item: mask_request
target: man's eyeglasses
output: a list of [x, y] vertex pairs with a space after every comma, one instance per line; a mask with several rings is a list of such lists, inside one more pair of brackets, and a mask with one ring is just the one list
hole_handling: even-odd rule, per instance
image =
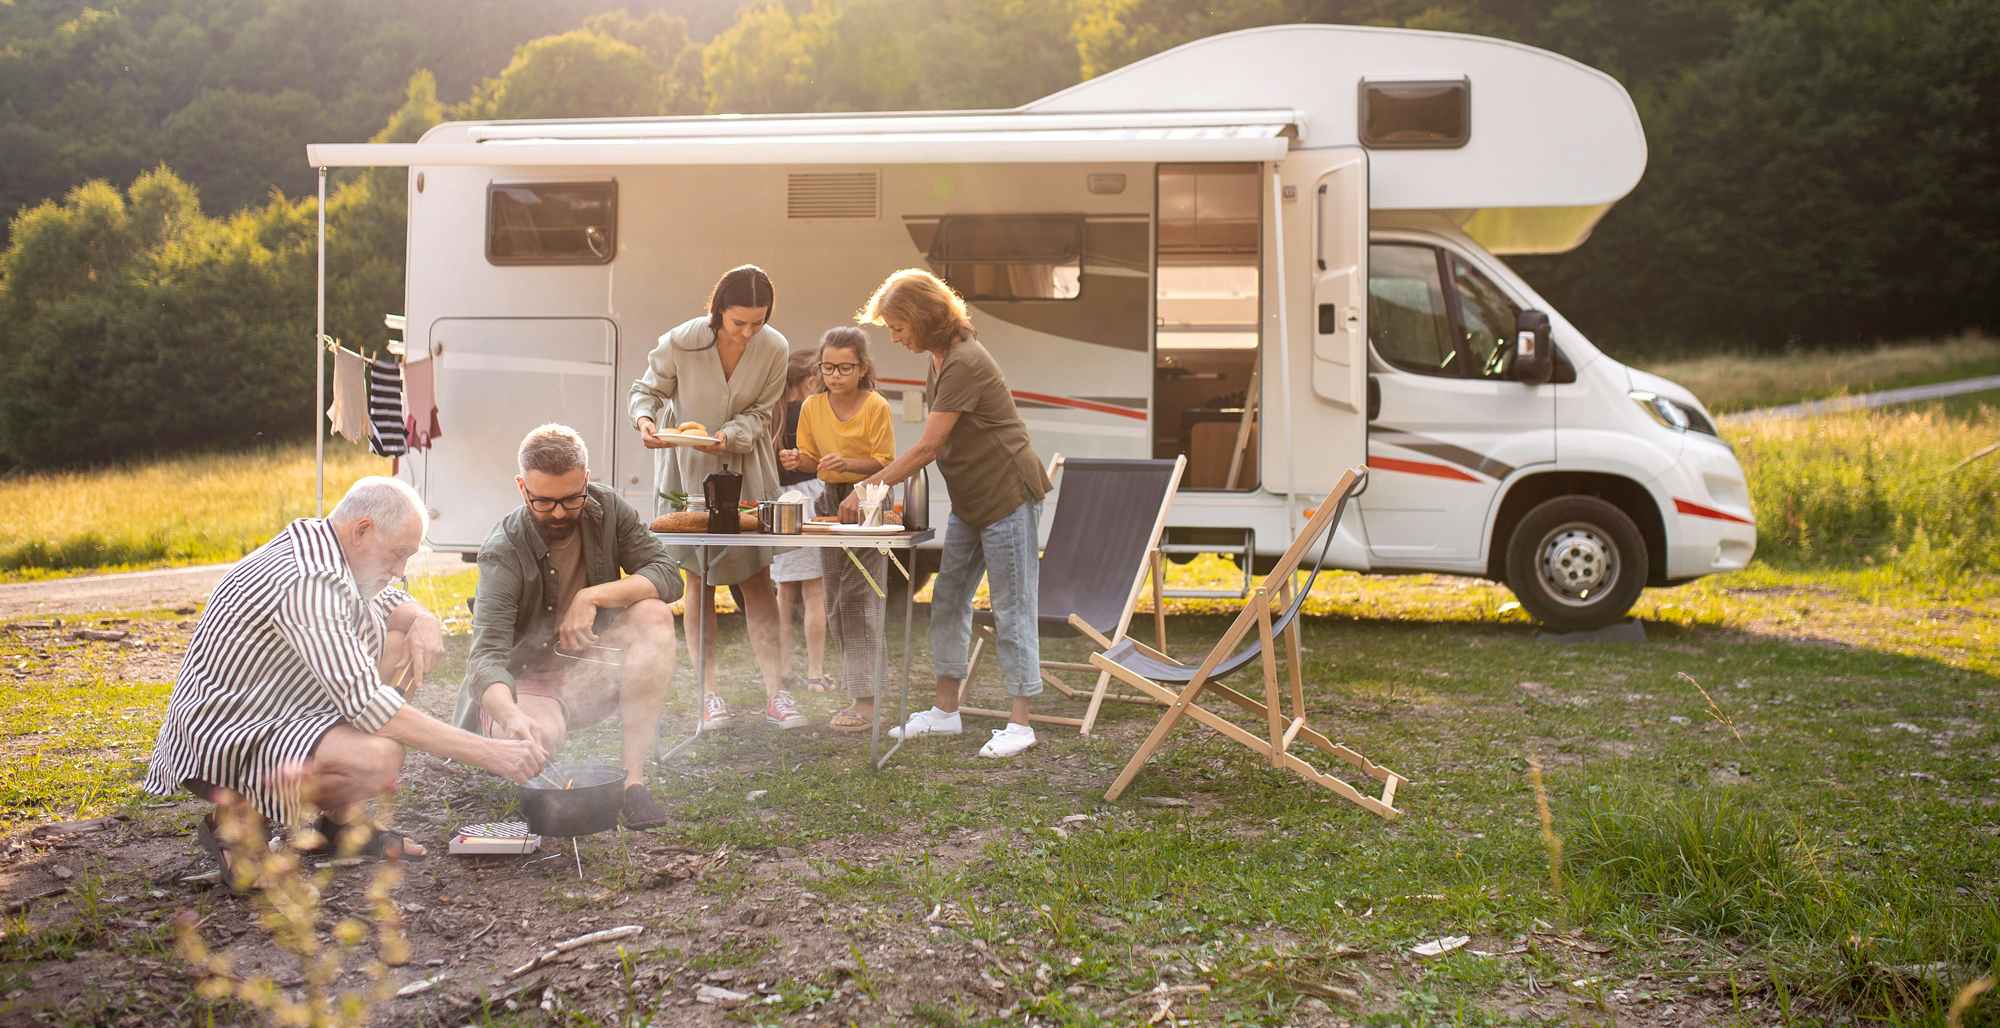
[[857, 363], [822, 363], [818, 366], [821, 374], [827, 376], [839, 375], [846, 376], [854, 374], [863, 366]]
[[576, 512], [583, 508], [587, 500], [587, 494], [579, 493], [568, 497], [558, 498], [541, 497], [531, 494], [527, 494], [527, 503], [532, 510], [538, 513], [551, 513], [559, 504], [565, 511]]

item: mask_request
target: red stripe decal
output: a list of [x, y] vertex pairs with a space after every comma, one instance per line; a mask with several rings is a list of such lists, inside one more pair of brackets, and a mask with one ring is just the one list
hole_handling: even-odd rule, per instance
[[1686, 515], [1709, 518], [1739, 524], [1754, 526], [1754, 521], [1716, 509], [1697, 504], [1677, 497], [1674, 501], [1677, 512]]
[[1386, 470], [1440, 478], [1451, 480], [1477, 483], [1480, 480], [1457, 469], [1444, 465], [1398, 459], [1371, 455], [1367, 459], [1367, 466], [1372, 469]]
[[[1142, 421], [1148, 420], [1146, 411], [1042, 393], [1022, 391], [1014, 391], [1010, 394], [1017, 399], [1043, 404], [1112, 415]], [[924, 386], [925, 381], [883, 378], [879, 380], [882, 384], [916, 386]]]

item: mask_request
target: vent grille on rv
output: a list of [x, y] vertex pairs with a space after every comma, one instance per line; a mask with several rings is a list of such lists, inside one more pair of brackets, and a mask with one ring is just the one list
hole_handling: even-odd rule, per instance
[[792, 220], [842, 219], [847, 220], [874, 220], [879, 214], [879, 173], [872, 171], [862, 172], [833, 172], [793, 173], [788, 175], [787, 215]]

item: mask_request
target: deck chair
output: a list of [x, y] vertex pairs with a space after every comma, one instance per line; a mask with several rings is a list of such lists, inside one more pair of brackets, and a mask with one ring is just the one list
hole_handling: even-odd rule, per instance
[[[1165, 576], [1159, 549], [1169, 507], [1187, 466], [1184, 455], [1171, 460], [1064, 458], [1059, 454], [1051, 461], [1050, 478], [1061, 480], [1054, 517], [1040, 562], [1038, 595], [1039, 629], [1042, 638], [1083, 636], [1105, 651], [1127, 637], [1139, 598], [1150, 576], [1154, 599], [1154, 625], [1158, 646], [1166, 646], [1165, 616], [1161, 599]], [[1086, 663], [1042, 660], [1039, 670], [1044, 684], [1073, 699], [1086, 695], [1062, 680], [1056, 672], [1095, 672], [1098, 677], [1083, 718], [1031, 713], [1032, 721], [1075, 727], [1088, 737], [1105, 699], [1155, 703], [1150, 696], [1109, 694], [1110, 675]], [[964, 705], [984, 650], [997, 640], [991, 611], [975, 612], [976, 643], [960, 691], [960, 712], [968, 715], [1008, 717], [1009, 711]]]
[[[1320, 505], [1218, 642], [1198, 665], [1186, 665], [1129, 637], [1089, 659], [1093, 665], [1169, 707], [1107, 792], [1106, 800], [1117, 799], [1183, 716], [1188, 716], [1267, 758], [1273, 768], [1288, 770], [1384, 818], [1396, 818], [1395, 792], [1407, 780], [1307, 726], [1301, 670], [1297, 619], [1321, 569], [1341, 515], [1368, 472], [1355, 467], [1344, 474], [1327, 500]], [[1366, 795], [1341, 779], [1327, 775], [1288, 751], [1301, 739], [1384, 783], [1379, 797]], [[1230, 700], [1264, 723], [1268, 737], [1250, 732], [1199, 704], [1208, 693]], [[1261, 702], [1218, 681], [1253, 663], [1260, 663], [1264, 681]], [[1278, 636], [1284, 636], [1287, 648], [1291, 719], [1283, 718], [1275, 648]], [[1303, 588], [1296, 587], [1294, 576], [1306, 554], [1316, 543], [1318, 552]], [[1256, 640], [1237, 649], [1255, 626]], [[1283, 607], [1274, 619], [1273, 606]]]

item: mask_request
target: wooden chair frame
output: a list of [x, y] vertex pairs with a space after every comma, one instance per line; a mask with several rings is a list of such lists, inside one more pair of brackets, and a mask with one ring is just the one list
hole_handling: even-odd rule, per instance
[[[1104, 652], [1128, 636], [1139, 599], [1149, 584], [1153, 599], [1153, 622], [1157, 646], [1166, 648], [1167, 632], [1164, 608], [1165, 564], [1160, 548], [1169, 511], [1186, 469], [1186, 456], [1179, 456], [1146, 545], [1146, 555], [1136, 573], [1115, 630], [1108, 638], [1075, 613], [1067, 619], [1072, 628]], [[1112, 674], [1090, 663], [1046, 660], [1039, 660], [1040, 678], [1045, 685], [1071, 699], [1089, 699], [1083, 718], [1031, 712], [1029, 721], [1078, 728], [1082, 736], [1089, 737], [1104, 700], [1152, 704], [1162, 702], [1151, 695], [1108, 692]], [[958, 694], [960, 714], [1009, 719], [1012, 711], [965, 705], [965, 700], [977, 672], [981, 656], [990, 641], [997, 646], [997, 633], [992, 626], [975, 625], [974, 647]], [[1095, 686], [1087, 693], [1068, 684], [1052, 672], [1097, 672]], [[1055, 454], [1047, 471], [1053, 482], [1064, 468], [1064, 456]]]
[[[1273, 604], [1290, 604], [1297, 586], [1293, 578], [1308, 547], [1330, 529], [1330, 522], [1344, 507], [1342, 498], [1350, 495], [1364, 473], [1350, 469], [1286, 551], [1221, 638], [1215, 643], [1185, 687], [1176, 692], [1098, 653], [1091, 657], [1092, 665], [1169, 707], [1106, 793], [1106, 800], [1117, 800], [1184, 715], [1265, 757], [1273, 768], [1287, 770], [1387, 820], [1402, 816], [1394, 804], [1397, 790], [1407, 779], [1309, 727], [1302, 680], [1300, 632], [1295, 618], [1284, 631], [1291, 717], [1283, 717], [1272, 613]], [[1262, 702], [1209, 678], [1218, 665], [1233, 654], [1254, 627], [1258, 634], [1264, 688]], [[1379, 796], [1366, 795], [1344, 781], [1324, 773], [1288, 751], [1302, 740], [1384, 784]], [[1252, 733], [1198, 703], [1205, 693], [1215, 693], [1263, 721], [1265, 736]], [[1152, 659], [1174, 663], [1172, 657], [1132, 640], [1126, 644]]]

